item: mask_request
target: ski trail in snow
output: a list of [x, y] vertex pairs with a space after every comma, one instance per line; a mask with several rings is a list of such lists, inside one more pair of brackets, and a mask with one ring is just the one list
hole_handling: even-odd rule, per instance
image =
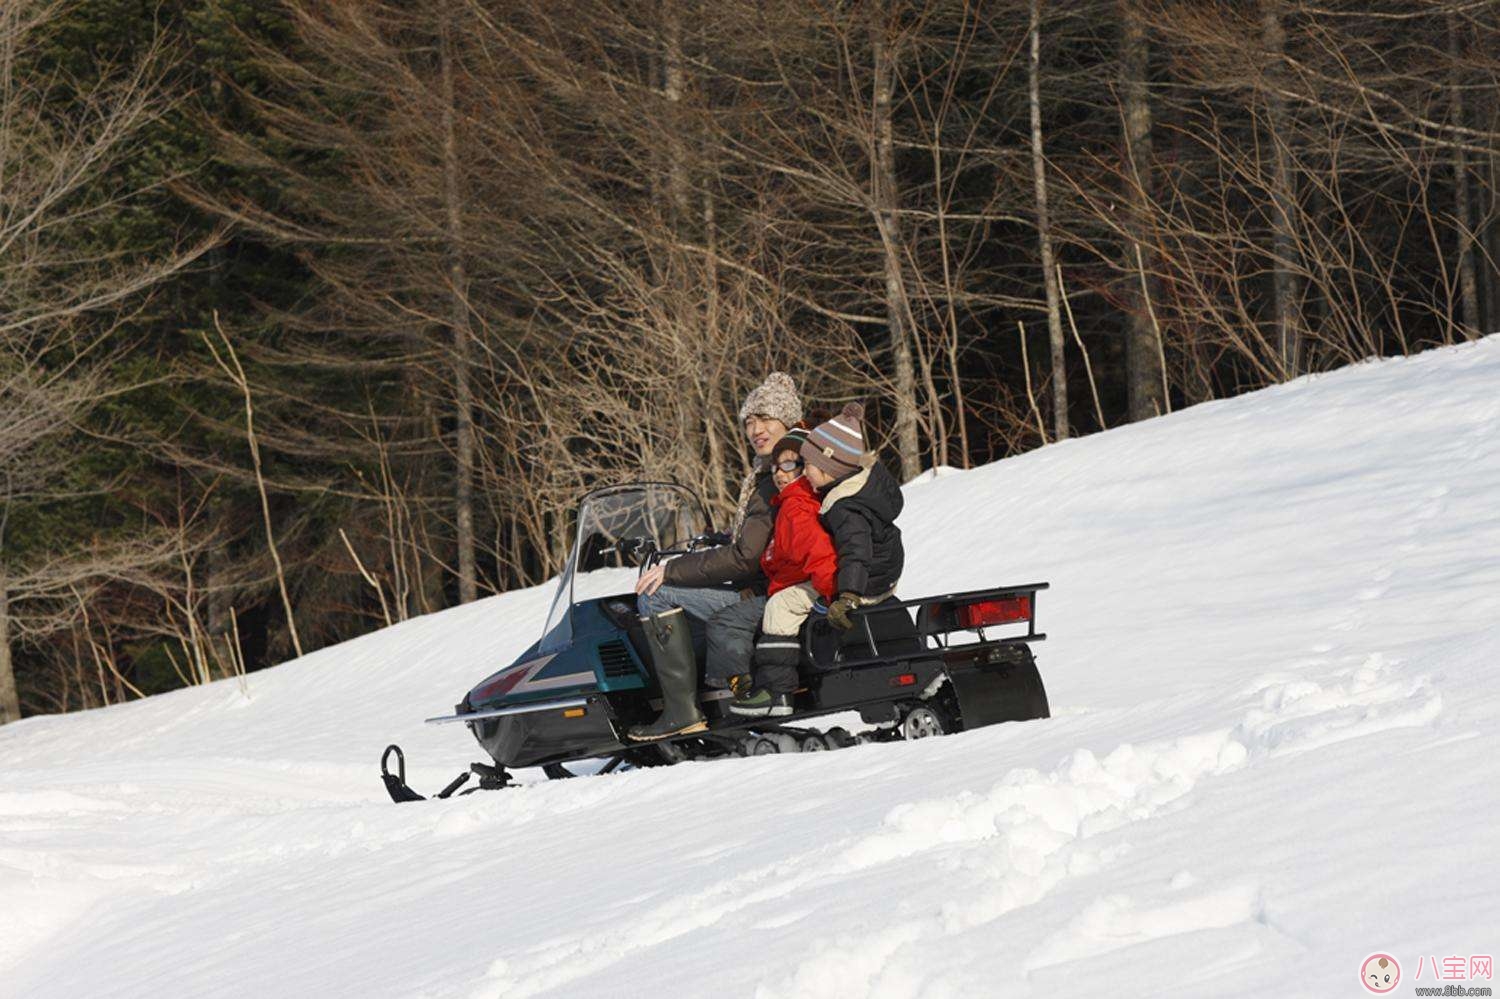
[[1091, 904], [1072, 920], [1064, 930], [1049, 937], [1026, 963], [1027, 972], [1082, 958], [1090, 958], [1160, 938], [1254, 921], [1265, 922], [1260, 888], [1251, 883], [1238, 883], [1195, 894], [1164, 905], [1141, 905], [1127, 895], [1115, 894], [1104, 897]]
[[632, 913], [629, 922], [617, 932], [564, 936], [519, 956], [495, 960], [490, 966], [486, 978], [472, 994], [475, 999], [519, 999], [548, 992], [601, 971], [641, 951], [668, 942], [715, 923], [740, 911], [763, 903], [777, 903], [813, 886], [819, 879], [818, 862], [825, 851], [821, 849], [789, 857], [772, 865], [747, 872], [687, 896], [679, 896]]
[[[948, 844], [992, 842], [982, 863], [964, 865], [968, 884], [937, 912], [905, 920], [897, 930], [883, 930], [872, 925], [814, 941], [790, 974], [769, 976], [756, 990], [756, 999], [807, 999], [835, 994], [850, 997], [907, 996], [922, 981], [923, 951], [934, 941], [981, 927], [1043, 899], [1067, 878], [1091, 874], [1128, 852], [1128, 842], [1093, 840], [1182, 806], [1200, 781], [1239, 771], [1259, 759], [1287, 756], [1392, 729], [1431, 724], [1441, 713], [1442, 699], [1427, 676], [1405, 677], [1396, 665], [1377, 653], [1320, 681], [1272, 673], [1251, 686], [1255, 701], [1235, 727], [1141, 745], [1121, 744], [1102, 758], [1080, 748], [1055, 771], [1014, 770], [985, 794], [967, 793], [898, 806], [887, 815], [880, 830], [846, 846], [844, 871], [874, 868], [900, 857], [942, 851]], [[1029, 971], [1171, 935], [1264, 920], [1259, 885], [1236, 883], [1216, 887], [1165, 906], [1138, 908], [1130, 898], [1117, 895], [1097, 900], [1029, 956], [1025, 968]]]

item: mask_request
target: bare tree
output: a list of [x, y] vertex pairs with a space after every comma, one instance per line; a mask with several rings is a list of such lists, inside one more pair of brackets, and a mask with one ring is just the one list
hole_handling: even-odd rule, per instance
[[475, 551], [473, 490], [475, 469], [471, 356], [471, 330], [468, 281], [463, 228], [466, 213], [459, 161], [460, 153], [456, 117], [454, 34], [462, 31], [462, 25], [456, 22], [456, 0], [448, 0], [438, 12], [444, 212], [449, 261], [448, 272], [452, 338], [453, 408], [455, 419], [455, 520], [460, 603], [472, 602], [477, 597]]
[[1028, 86], [1030, 115], [1032, 164], [1035, 198], [1036, 228], [1047, 308], [1047, 319], [1051, 353], [1053, 415], [1053, 439], [1059, 441], [1069, 437], [1068, 397], [1065, 353], [1056, 265], [1050, 224], [1041, 114], [1040, 79], [1040, 39], [1041, 33], [1039, 0], [1031, 0], [1029, 10], [1030, 21]]
[[890, 339], [896, 395], [896, 431], [903, 480], [914, 478], [921, 470], [917, 422], [916, 378], [911, 345], [912, 332], [911, 312], [903, 263], [905, 245], [897, 210], [900, 198], [894, 156], [893, 91], [897, 75], [900, 35], [893, 38], [885, 2], [869, 3], [869, 34], [871, 58], [872, 109], [870, 186], [884, 264], [885, 306]]
[[1125, 161], [1129, 168], [1123, 172], [1127, 227], [1131, 234], [1126, 247], [1124, 269], [1134, 277], [1124, 297], [1127, 304], [1125, 371], [1128, 416], [1132, 421], [1145, 419], [1167, 411], [1166, 374], [1158, 365], [1164, 349], [1152, 302], [1157, 279], [1151, 255], [1152, 242], [1144, 230], [1154, 216], [1155, 170], [1152, 155], [1152, 115], [1149, 94], [1150, 41], [1147, 17], [1137, 0], [1120, 0], [1120, 93]]
[[111, 366], [128, 348], [118, 337], [123, 321], [145, 293], [195, 260], [214, 241], [176, 248], [154, 259], [134, 259], [86, 238], [97, 215], [130, 204], [145, 192], [101, 183], [136, 151], [143, 131], [168, 113], [175, 99], [165, 80], [175, 55], [159, 37], [133, 64], [105, 67], [92, 85], [68, 81], [70, 114], [57, 114], [56, 101], [65, 83], [55, 74], [31, 72], [46, 34], [73, 6], [60, 1], [0, 4], [0, 723], [18, 718], [21, 708], [11, 643], [39, 629], [38, 620], [58, 611], [36, 608], [82, 581], [132, 573], [152, 560], [128, 541], [119, 553], [50, 551], [28, 566], [14, 541], [17, 512], [69, 492], [60, 484], [78, 452], [64, 445], [84, 432], [87, 414], [102, 400], [127, 388], [113, 381]]
[[[1453, 144], [1452, 149], [1452, 167], [1454, 178], [1454, 216], [1458, 250], [1456, 263], [1462, 310], [1462, 328], [1467, 339], [1477, 336], [1481, 329], [1480, 304], [1474, 252], [1474, 221], [1471, 207], [1470, 176], [1467, 150], [1463, 144]], [[1452, 122], [1459, 127], [1466, 127], [1463, 39], [1465, 31], [1456, 12], [1450, 11], [1448, 15], [1448, 54], [1450, 61], [1450, 114]]]

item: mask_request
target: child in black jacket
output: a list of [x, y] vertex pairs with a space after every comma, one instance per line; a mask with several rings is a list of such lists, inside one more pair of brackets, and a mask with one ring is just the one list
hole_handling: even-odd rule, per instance
[[903, 508], [903, 497], [898, 484], [873, 453], [866, 452], [862, 429], [863, 406], [849, 402], [839, 415], [815, 427], [800, 451], [805, 463], [805, 474], [822, 499], [820, 518], [832, 537], [837, 555], [836, 598], [829, 604], [829, 622], [844, 631], [853, 625], [848, 613], [857, 607], [879, 602], [893, 593], [905, 562], [900, 528], [893, 523]]

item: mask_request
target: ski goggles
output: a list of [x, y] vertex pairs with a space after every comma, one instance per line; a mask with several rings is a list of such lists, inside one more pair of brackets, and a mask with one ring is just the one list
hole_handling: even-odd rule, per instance
[[774, 463], [774, 468], [783, 472], [789, 473], [797, 471], [804, 467], [804, 462], [799, 459], [788, 459]]

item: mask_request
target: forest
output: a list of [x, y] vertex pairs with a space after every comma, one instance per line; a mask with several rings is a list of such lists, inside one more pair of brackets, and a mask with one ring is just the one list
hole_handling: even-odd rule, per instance
[[0, 0], [0, 720], [90, 708], [240, 675], [409, 618], [550, 578], [566, 556], [570, 511], [590, 487], [648, 477], [692, 484], [723, 520], [750, 456], [736, 418], [742, 398], [769, 370], [787, 370], [818, 414], [864, 402], [871, 435], [903, 482], [934, 468], [963, 468], [1368, 359], [1461, 342], [1500, 328], [1500, 3], [1495, 0], [640, 0]]

